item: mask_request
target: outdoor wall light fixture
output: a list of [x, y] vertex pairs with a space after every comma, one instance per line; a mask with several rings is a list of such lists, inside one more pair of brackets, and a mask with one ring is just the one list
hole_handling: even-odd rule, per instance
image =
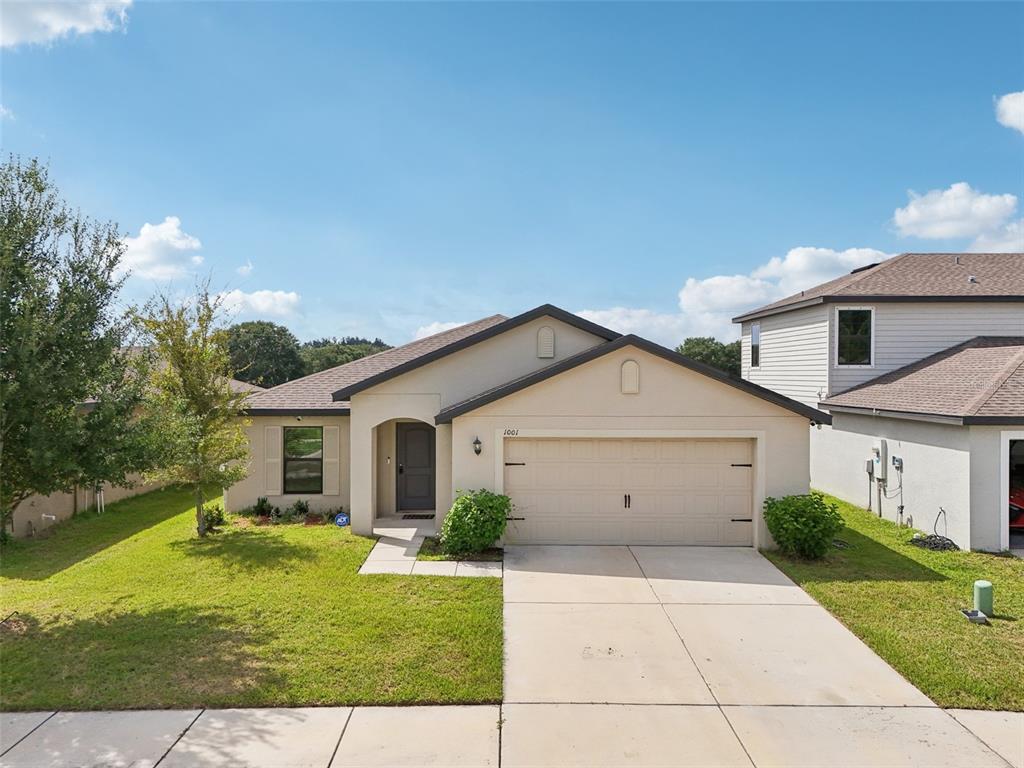
[[482, 443], [479, 438], [480, 437], [476, 437], [472, 443], [474, 451], [476, 455], [480, 455], [482, 450]]

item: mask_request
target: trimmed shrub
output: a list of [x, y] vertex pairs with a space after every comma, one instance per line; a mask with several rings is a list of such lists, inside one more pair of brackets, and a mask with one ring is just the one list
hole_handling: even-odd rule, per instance
[[461, 492], [444, 519], [439, 538], [442, 551], [446, 554], [457, 555], [480, 551], [492, 546], [504, 533], [512, 506], [510, 497], [482, 489], [468, 492]]
[[226, 522], [225, 513], [223, 507], [220, 503], [204, 504], [203, 511], [203, 516], [206, 530], [213, 530], [223, 526]]
[[777, 499], [770, 497], [764, 500], [764, 516], [767, 527], [779, 548], [784, 553], [810, 559], [818, 559], [825, 555], [832, 545], [834, 538], [844, 525], [836, 504], [828, 502], [821, 493], [813, 492], [807, 495], [792, 495]]
[[253, 514], [257, 516], [270, 516], [274, 508], [269, 502], [267, 497], [263, 496], [257, 499], [256, 503], [252, 508]]

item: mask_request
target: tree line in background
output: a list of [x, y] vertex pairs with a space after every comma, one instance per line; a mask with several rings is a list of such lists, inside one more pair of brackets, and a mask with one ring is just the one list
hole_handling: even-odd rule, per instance
[[272, 387], [291, 380], [350, 362], [392, 348], [378, 338], [372, 341], [359, 337], [325, 338], [300, 343], [287, 327], [267, 321], [249, 321], [233, 325], [227, 329], [227, 340], [231, 364], [237, 379], [264, 387]]
[[[233, 391], [229, 380], [237, 378], [264, 386], [272, 386], [391, 348], [379, 339], [325, 338], [300, 344], [287, 328], [263, 320], [224, 326], [220, 299], [203, 283], [183, 299], [159, 293], [142, 307], [121, 307], [120, 292], [126, 276], [120, 265], [126, 248], [115, 224], [89, 220], [63, 202], [44, 165], [11, 157], [0, 166], [0, 541], [7, 539], [14, 511], [28, 498], [108, 483], [127, 485], [134, 476], [187, 485], [195, 493], [197, 532], [206, 535], [204, 488], [229, 486], [244, 476], [248, 448], [245, 433], [244, 395]], [[727, 345], [710, 337], [692, 337], [678, 347], [679, 352], [739, 376], [739, 341]]]

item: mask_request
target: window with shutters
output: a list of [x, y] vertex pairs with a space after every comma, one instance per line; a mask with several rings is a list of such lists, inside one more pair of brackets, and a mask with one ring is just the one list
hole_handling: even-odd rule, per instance
[[555, 354], [554, 344], [555, 344], [554, 332], [552, 328], [548, 326], [543, 326], [538, 330], [537, 337], [537, 358], [553, 358]]
[[321, 494], [323, 489], [323, 429], [319, 427], [285, 427], [284, 432], [284, 494]]

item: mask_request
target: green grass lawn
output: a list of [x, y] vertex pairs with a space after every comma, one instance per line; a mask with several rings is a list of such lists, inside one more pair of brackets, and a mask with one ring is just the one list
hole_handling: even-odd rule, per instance
[[[974, 552], [932, 552], [909, 545], [913, 531], [900, 527], [852, 505], [836, 500], [847, 526], [838, 536], [850, 545], [848, 549], [836, 549], [822, 562], [802, 562], [768, 551], [768, 557], [898, 671], [942, 707], [1024, 710], [1024, 560]], [[973, 582], [981, 577], [994, 583], [995, 616], [989, 626], [971, 625], [958, 611], [973, 606]]]
[[498, 702], [502, 693], [502, 604], [500, 579], [356, 575], [374, 542], [334, 526], [256, 526], [237, 521], [202, 541], [198, 540], [188, 492], [164, 489], [109, 505], [104, 515], [84, 514], [54, 528], [50, 537], [7, 545], [0, 555], [0, 618], [17, 611], [0, 629], [0, 710], [95, 709]]
[[434, 561], [471, 561], [478, 562], [482, 561], [493, 562], [499, 562], [503, 560], [503, 548], [493, 547], [478, 552], [457, 556], [444, 554], [436, 537], [426, 537], [417, 555], [417, 560]]

